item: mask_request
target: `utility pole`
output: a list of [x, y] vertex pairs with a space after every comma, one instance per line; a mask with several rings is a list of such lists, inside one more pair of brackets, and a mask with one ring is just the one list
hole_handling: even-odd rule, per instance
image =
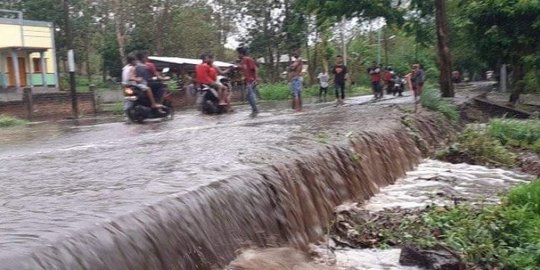
[[69, 14], [69, 0], [63, 0], [63, 4], [65, 25], [66, 44], [67, 50], [70, 89], [72, 104], [72, 110], [73, 116], [76, 120], [79, 114], [78, 109], [78, 103], [76, 91], [75, 72], [75, 66], [73, 44], [73, 37], [71, 29]]
[[383, 31], [384, 45], [384, 65], [386, 68], [389, 64], [388, 57], [388, 40], [386, 28]]
[[377, 56], [377, 64], [380, 64], [381, 62], [381, 29], [383, 28], [379, 28], [378, 31], [377, 36], [378, 34], [378, 45], [377, 49], [378, 47]]
[[347, 47], [345, 39], [345, 27], [346, 21], [345, 23], [345, 19], [343, 16], [341, 23], [341, 33], [342, 51], [344, 61], [344, 65], [347, 66]]

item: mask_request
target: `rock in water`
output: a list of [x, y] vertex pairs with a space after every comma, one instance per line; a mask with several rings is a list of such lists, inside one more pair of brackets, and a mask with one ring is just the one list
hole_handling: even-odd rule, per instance
[[401, 265], [406, 266], [418, 266], [426, 269], [433, 270], [465, 270], [465, 265], [461, 261], [459, 257], [449, 251], [444, 249], [430, 250], [424, 250], [417, 247], [411, 246], [406, 246], [402, 248], [399, 261]]

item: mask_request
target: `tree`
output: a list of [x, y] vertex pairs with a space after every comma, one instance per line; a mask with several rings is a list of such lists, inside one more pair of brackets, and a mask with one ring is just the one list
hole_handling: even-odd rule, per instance
[[454, 93], [453, 84], [451, 78], [452, 67], [451, 56], [450, 51], [448, 45], [448, 23], [446, 11], [446, 0], [435, 0], [436, 17], [437, 33], [437, 42], [439, 65], [440, 70], [439, 83], [440, 88], [442, 97], [454, 97]]
[[298, 13], [292, 0], [238, 0], [240, 6], [244, 7], [241, 14], [248, 34], [242, 40], [249, 45], [251, 51], [254, 56], [262, 56], [265, 61], [264, 69], [260, 69], [267, 73], [267, 78], [271, 81], [278, 81], [280, 73], [278, 60], [280, 55], [299, 49], [304, 45], [307, 37], [307, 21], [303, 13]]
[[475, 46], [477, 54], [491, 66], [496, 66], [497, 62], [511, 64], [513, 68], [513, 79], [512, 92], [510, 102], [514, 104], [518, 101], [520, 95], [526, 86], [525, 75], [529, 72], [533, 71], [540, 66], [540, 3], [536, 0], [525, 1], [521, 0], [472, 0], [470, 1], [461, 1], [461, 8], [469, 21], [465, 30], [470, 31], [470, 40]]

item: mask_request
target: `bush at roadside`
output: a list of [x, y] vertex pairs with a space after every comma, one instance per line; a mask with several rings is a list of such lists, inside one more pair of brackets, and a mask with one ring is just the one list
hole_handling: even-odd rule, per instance
[[489, 135], [499, 140], [502, 144], [514, 147], [531, 149], [537, 153], [540, 153], [540, 120], [536, 119], [528, 120], [502, 119], [495, 119], [489, 122], [488, 129]]
[[499, 141], [492, 137], [484, 130], [468, 128], [459, 136], [456, 143], [445, 149], [437, 153], [437, 158], [454, 163], [465, 163], [482, 165], [503, 166], [512, 167], [516, 161], [516, 156], [502, 145]]
[[456, 121], [459, 119], [459, 113], [457, 107], [446, 100], [440, 97], [440, 93], [434, 88], [426, 88], [421, 95], [420, 99], [422, 106], [430, 110], [436, 111], [442, 113], [446, 117], [451, 120]]
[[[291, 94], [289, 85], [284, 83], [280, 83], [276, 84], [263, 84], [259, 86], [259, 90], [262, 100], [286, 100], [291, 98]], [[348, 86], [346, 90], [346, 95], [349, 96], [367, 95], [371, 94], [371, 90], [367, 87], [361, 86]], [[305, 87], [302, 92], [303, 97], [319, 97], [319, 85], [314, 85], [310, 87]], [[330, 100], [334, 98], [334, 89], [331, 84], [328, 90], [327, 98]]]
[[442, 246], [456, 252], [468, 264], [471, 269], [489, 269], [524, 270], [539, 269], [540, 261], [540, 180], [532, 183], [517, 187], [504, 197], [501, 205], [482, 206], [462, 205], [450, 209], [446, 208], [434, 208], [419, 216], [414, 216], [403, 220], [397, 229], [382, 232], [388, 242], [417, 245], [428, 249]]
[[10, 127], [24, 125], [28, 123], [28, 121], [24, 120], [14, 117], [4, 115], [0, 115], [0, 127]]

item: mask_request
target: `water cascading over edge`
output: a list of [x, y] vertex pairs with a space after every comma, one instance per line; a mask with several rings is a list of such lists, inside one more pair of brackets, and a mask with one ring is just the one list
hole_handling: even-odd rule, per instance
[[[365, 201], [383, 186], [391, 184], [419, 162], [422, 154], [409, 131], [401, 124], [374, 132], [363, 132], [345, 144], [324, 146], [317, 150], [298, 155], [296, 159], [211, 184], [189, 193], [169, 197], [154, 205], [146, 207], [141, 211], [120, 217], [112, 221], [61, 240], [52, 246], [36, 249], [31, 255], [20, 258], [4, 258], [0, 260], [0, 269], [215, 269], [223, 266], [233, 259], [238, 248], [249, 246], [288, 245], [303, 249], [308, 243], [320, 239], [328, 222], [331, 218], [333, 208], [347, 200]], [[418, 134], [430, 144], [436, 143], [437, 135], [449, 132], [434, 121], [415, 121], [423, 131]]]

